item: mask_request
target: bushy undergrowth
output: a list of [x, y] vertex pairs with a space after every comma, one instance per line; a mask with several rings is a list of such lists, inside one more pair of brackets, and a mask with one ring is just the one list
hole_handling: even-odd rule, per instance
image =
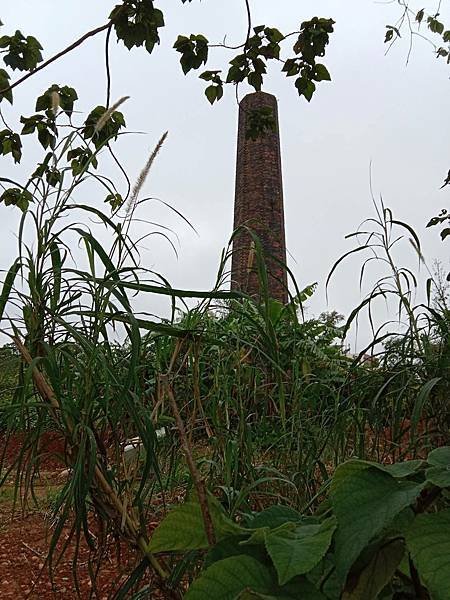
[[[420, 257], [420, 243], [408, 225], [396, 221], [388, 209], [378, 207], [374, 230], [360, 248], [381, 249], [389, 271], [344, 323], [335, 312], [305, 319], [303, 309], [315, 286], [297, 290], [286, 307], [269, 298], [263, 255], [255, 239], [262, 296], [257, 300], [223, 290], [228, 252], [224, 254], [215, 288], [210, 293], [173, 289], [160, 276], [141, 267], [132, 228], [140, 188], [126, 202], [110, 181], [90, 172], [111, 140], [93, 127], [75, 130], [54, 147], [46, 162], [59, 172], [58, 182], [36, 172], [18, 194], [26, 197], [19, 229], [19, 255], [5, 277], [0, 299], [0, 314], [13, 346], [2, 353], [18, 370], [1, 382], [0, 425], [5, 441], [17, 430], [25, 434], [23, 448], [12, 464], [1, 458], [0, 485], [13, 476], [24, 501], [33, 489], [46, 450], [40, 445], [44, 430], [59, 433], [64, 449], [60, 464], [72, 472], [53, 503], [54, 517], [48, 564], [54, 567], [63, 526], [69, 524], [72, 540], [85, 536], [92, 549], [92, 561], [101, 560], [101, 548], [111, 533], [126, 540], [140, 555], [137, 568], [117, 597], [131, 597], [141, 585], [140, 597], [151, 596], [156, 586], [168, 597], [181, 597], [193, 579], [188, 598], [334, 598], [405, 597], [427, 585], [432, 598], [446, 598], [440, 574], [437, 581], [421, 557], [419, 528], [448, 528], [448, 512], [428, 513], [446, 506], [448, 452], [428, 454], [431, 449], [449, 442], [450, 316], [445, 294], [431, 279], [427, 289], [435, 291], [433, 304], [412, 306], [413, 273], [395, 265], [391, 255], [392, 229], [399, 228], [412, 238]], [[375, 331], [372, 344], [357, 358], [345, 352], [344, 335], [359, 313], [390, 294], [398, 301], [402, 335]], [[194, 508], [188, 501], [177, 510], [190, 526], [172, 547], [149, 535], [148, 520], [158, 518], [174, 494], [188, 490], [198, 498]], [[164, 322], [133, 311], [133, 295], [162, 294], [173, 299], [173, 318]], [[83, 200], [84, 186], [93, 181], [106, 188], [110, 215], [100, 206]], [[219, 572], [212, 588], [201, 588], [225, 560], [241, 587], [229, 588]], [[361, 585], [380, 563], [389, 564], [370, 597]], [[199, 305], [177, 316], [176, 301], [198, 297]], [[307, 567], [299, 560], [286, 566], [285, 557], [291, 552], [311, 554]], [[93, 539], [89, 525], [92, 515], [102, 523], [102, 536]], [[393, 468], [361, 461], [376, 460], [387, 465], [409, 457], [419, 459]], [[76, 243], [85, 248], [85, 259], [75, 262], [71, 253]], [[138, 437], [132, 459], [125, 457], [127, 440]], [[100, 227], [109, 233], [109, 247], [97, 240]], [[148, 567], [156, 574], [149, 589], [145, 582]], [[81, 147], [84, 164], [69, 162]], [[392, 531], [392, 520], [399, 518], [406, 529]], [[381, 511], [375, 527], [371, 509]], [[201, 546], [187, 540], [201, 535]], [[450, 550], [443, 544], [446, 561]]]

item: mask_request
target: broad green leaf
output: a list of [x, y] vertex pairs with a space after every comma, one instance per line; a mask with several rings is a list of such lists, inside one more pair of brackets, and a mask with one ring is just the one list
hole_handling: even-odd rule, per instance
[[212, 86], [208, 86], [205, 90], [205, 94], [209, 102], [212, 104], [217, 100], [218, 93], [218, 89], [217, 86], [211, 85]]
[[291, 598], [294, 600], [327, 600], [326, 596], [310, 581], [304, 577], [296, 577], [287, 584], [281, 587], [277, 588], [276, 598]]
[[322, 64], [316, 64], [315, 69], [315, 77], [316, 81], [324, 81], [322, 80], [330, 81], [331, 79], [329, 72], [326, 67]]
[[240, 544], [247, 545], [251, 545], [260, 544], [265, 545], [267, 535], [272, 534], [282, 535], [286, 532], [293, 532], [296, 528], [296, 524], [291, 522], [286, 522], [272, 530], [268, 527], [262, 527], [254, 530], [253, 532], [247, 540]]
[[342, 585], [336, 573], [335, 561], [333, 555], [329, 553], [321, 560], [319, 564], [306, 575], [309, 581], [322, 591], [328, 600], [340, 600], [342, 591]]
[[430, 591], [433, 600], [450, 600], [450, 510], [429, 514], [422, 514], [417, 516], [405, 536], [408, 550], [423, 582]]
[[402, 478], [407, 477], [417, 472], [424, 463], [424, 461], [420, 460], [411, 460], [409, 461], [401, 462], [388, 465], [380, 465], [380, 469], [381, 468], [391, 475], [396, 478]]
[[299, 522], [303, 517], [296, 511], [288, 506], [278, 505], [274, 505], [265, 510], [264, 510], [253, 517], [248, 526], [251, 529], [256, 529], [266, 527], [273, 529], [287, 522]]
[[338, 523], [335, 539], [336, 543], [336, 562], [337, 572], [343, 583], [350, 568], [365, 547], [371, 540], [391, 523], [398, 513], [414, 502], [425, 484], [406, 481], [398, 481], [382, 469], [361, 461], [352, 460], [340, 465], [336, 471], [331, 484], [331, 500]]
[[262, 594], [271, 595], [272, 588], [276, 585], [268, 568], [251, 557], [242, 555], [231, 557], [215, 563], [201, 574], [198, 579], [193, 582], [185, 596], [185, 600], [235, 600], [243, 591], [252, 591]]
[[415, 517], [415, 513], [412, 507], [408, 506], [396, 515], [395, 519], [388, 526], [380, 535], [386, 538], [403, 537], [405, 530], [410, 526], [413, 521]]
[[[198, 499], [194, 496], [188, 501], [172, 510], [154, 531], [148, 547], [151, 552], [184, 551], [198, 549], [205, 549], [209, 547], [206, 535], [201, 508]], [[225, 537], [242, 533], [242, 529], [227, 518], [219, 502], [214, 497], [208, 496], [208, 505], [217, 540], [221, 540]]]
[[326, 553], [330, 545], [333, 534], [336, 528], [336, 522], [333, 516], [319, 525], [306, 525], [300, 526], [291, 531], [287, 530], [273, 532], [266, 535], [266, 547], [276, 569], [280, 585], [285, 584], [295, 576], [305, 574], [317, 565]]
[[350, 577], [350, 581], [342, 597], [342, 600], [376, 600], [383, 589], [391, 580], [393, 575], [401, 561], [405, 552], [405, 546], [403, 540], [389, 541], [381, 545], [367, 566], [359, 573], [357, 577]]
[[426, 472], [427, 480], [434, 485], [441, 487], [450, 487], [450, 447], [446, 446], [446, 447], [437, 448], [430, 453], [427, 460], [430, 465], [432, 465]]
[[247, 537], [246, 535], [237, 535], [232, 537], [227, 537], [217, 542], [211, 550], [207, 554], [204, 561], [204, 569], [210, 566], [214, 563], [229, 557], [243, 554], [248, 555], [259, 561], [264, 562], [267, 558], [267, 554], [263, 543], [259, 545], [249, 545], [240, 543], [246, 541]]
[[250, 591], [246, 589], [237, 596], [236, 600], [291, 600], [291, 598], [287, 596], [282, 597], [273, 595], [261, 594], [256, 592]]
[[446, 446], [437, 448], [430, 452], [427, 458], [428, 463], [433, 466], [450, 467], [450, 446]]
[[10, 83], [10, 77], [8, 73], [4, 69], [0, 69], [0, 90], [2, 90], [0, 93], [0, 103], [4, 97], [6, 99], [12, 104], [13, 102], [12, 90], [8, 90]]
[[297, 578], [290, 583], [290, 584], [277, 588], [269, 595], [263, 594], [248, 590], [244, 590], [235, 600], [328, 600], [326, 596], [319, 591], [311, 582], [303, 578]]
[[444, 488], [450, 487], [450, 465], [446, 467], [432, 467], [426, 470], [426, 475], [427, 481], [432, 484], [439, 487]]

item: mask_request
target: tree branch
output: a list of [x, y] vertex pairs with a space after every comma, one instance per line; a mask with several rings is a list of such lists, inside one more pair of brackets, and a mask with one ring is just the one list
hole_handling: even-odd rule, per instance
[[59, 52], [49, 59], [45, 61], [33, 70], [27, 73], [9, 86], [1, 90], [0, 91], [3, 94], [13, 89], [41, 70], [81, 45], [89, 38], [105, 30], [111, 26], [110, 22], [88, 32], [63, 50]]
[[106, 104], [106, 109], [108, 109], [110, 104], [111, 84], [110, 58], [109, 57], [109, 46], [110, 38], [112, 27], [112, 22], [110, 22], [107, 32], [105, 43], [105, 64], [107, 85]]

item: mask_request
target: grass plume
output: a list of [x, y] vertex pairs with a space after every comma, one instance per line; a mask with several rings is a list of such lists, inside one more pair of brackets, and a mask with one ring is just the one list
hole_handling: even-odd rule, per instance
[[102, 129], [113, 114], [124, 102], [130, 98], [129, 96], [124, 96], [115, 103], [102, 115], [98, 121], [95, 126], [94, 133], [98, 133]]
[[144, 167], [140, 173], [135, 183], [129, 200], [127, 205], [126, 214], [127, 216], [131, 214], [135, 205], [140, 192], [144, 184], [153, 163], [155, 159], [163, 145], [168, 135], [168, 130], [162, 136], [155, 147], [147, 161]]

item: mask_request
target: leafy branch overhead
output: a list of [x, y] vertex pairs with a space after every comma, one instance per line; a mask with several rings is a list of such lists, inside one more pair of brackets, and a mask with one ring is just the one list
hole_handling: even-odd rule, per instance
[[[331, 18], [314, 17], [301, 23], [299, 29], [285, 34], [275, 27], [266, 25], [253, 26], [250, 2], [246, 2], [248, 17], [248, 29], [246, 37], [240, 45], [232, 47], [223, 43], [213, 44], [201, 33], [178, 36], [173, 47], [180, 56], [181, 68], [185, 74], [198, 70], [210, 63], [213, 48], [233, 52], [226, 68], [210, 68], [200, 73], [199, 78], [207, 83], [205, 94], [211, 105], [223, 98], [225, 85], [236, 87], [245, 82], [257, 91], [262, 89], [270, 64], [277, 65], [287, 78], [292, 78], [298, 94], [310, 102], [319, 82], [332, 80], [329, 71], [321, 60], [325, 55], [335, 23]], [[105, 126], [94, 134], [95, 120], [109, 109], [110, 82], [111, 78], [108, 55], [111, 32], [128, 50], [143, 47], [150, 55], [161, 41], [160, 32], [165, 25], [165, 13], [151, 0], [122, 0], [115, 5], [104, 24], [88, 32], [52, 57], [43, 60], [42, 46], [37, 39], [18, 30], [13, 34], [0, 36], [0, 47], [4, 68], [0, 68], [0, 109], [4, 99], [12, 104], [15, 89], [36, 73], [80, 46], [90, 37], [106, 32], [107, 103], [104, 109], [95, 108], [88, 117], [82, 133], [85, 139], [93, 139], [96, 150], [117, 137], [118, 129], [124, 126], [124, 119], [115, 111], [109, 115]], [[38, 114], [21, 117], [22, 131], [18, 133], [8, 126], [0, 134], [0, 154], [11, 156], [16, 163], [22, 159], [22, 146], [20, 136], [35, 133], [44, 149], [53, 148], [58, 136], [57, 118], [62, 113], [71, 118], [78, 95], [75, 89], [67, 85], [53, 84], [37, 98], [35, 110]], [[437, 55], [450, 59], [449, 50], [444, 46], [450, 44], [450, 30], [446, 30], [438, 15], [426, 15], [423, 9], [414, 15], [417, 28], [424, 22], [430, 33], [441, 37], [441, 42], [435, 46]], [[270, 115], [255, 113], [252, 117], [252, 126], [248, 132], [248, 137], [255, 138], [274, 127]], [[412, 21], [409, 7], [405, 6], [405, 11], [398, 23], [387, 26], [386, 41], [392, 43], [401, 36], [402, 26]], [[89, 159], [89, 150], [73, 149], [69, 160], [76, 161], [72, 166], [75, 175]], [[26, 73], [18, 79], [13, 80], [14, 70]], [[190, 4], [192, 0], [182, 0], [183, 4]]]
[[[224, 44], [211, 44], [203, 34], [178, 35], [173, 48], [179, 53], [182, 70], [186, 74], [208, 64], [213, 47], [238, 52], [230, 60], [225, 74], [219, 69], [202, 71], [199, 78], [208, 83], [204, 93], [212, 105], [223, 97], [225, 85], [238, 86], [245, 81], [256, 90], [261, 90], [270, 62], [279, 64], [287, 77], [296, 76], [295, 85], [299, 94], [310, 101], [318, 82], [331, 79], [326, 66], [315, 61], [324, 55], [334, 23], [332, 19], [314, 18], [301, 24], [299, 31], [285, 35], [276, 28], [263, 25], [251, 28], [250, 6], [248, 35], [240, 46], [231, 49]], [[97, 168], [96, 151], [117, 138], [118, 131], [125, 125], [123, 115], [117, 111], [108, 112], [111, 74], [108, 57], [111, 31], [128, 50], [143, 47], [150, 55], [160, 42], [160, 31], [165, 25], [164, 13], [152, 0], [122, 0], [113, 8], [105, 24], [90, 31], [55, 55], [44, 60], [42, 46], [36, 38], [18, 31], [11, 35], [0, 36], [0, 49], [4, 68], [0, 68], [0, 110], [4, 99], [13, 105], [15, 90], [33, 75], [77, 48], [91, 37], [106, 31], [107, 76], [108, 84], [106, 107], [98, 106], [88, 115], [81, 133], [85, 140], [94, 142], [94, 156], [88, 147], [70, 147], [67, 156], [74, 177], [90, 166]], [[36, 114], [20, 116], [21, 131], [15, 131], [4, 121], [6, 128], [0, 132], [0, 154], [11, 156], [15, 163], [21, 162], [22, 154], [22, 136], [35, 134], [44, 150], [54, 150], [57, 146], [60, 119], [65, 115], [71, 121], [78, 94], [72, 86], [53, 83], [35, 101]], [[254, 138], [273, 128], [273, 115], [254, 113], [248, 136]], [[50, 164], [47, 156], [44, 161], [38, 164], [33, 174], [33, 178], [45, 176], [47, 183], [54, 186], [61, 181], [60, 171]], [[293, 37], [292, 56], [285, 59], [281, 58], [282, 48]], [[12, 79], [16, 70], [24, 72], [17, 80]], [[27, 206], [26, 202], [15, 202], [19, 207]], [[183, 0], [184, 5], [192, 0]]]
[[408, 29], [410, 40], [410, 48], [408, 58], [411, 51], [413, 38], [416, 36], [425, 37], [420, 31], [423, 24], [429, 32], [438, 38], [436, 43], [436, 37], [426, 38], [434, 48], [437, 59], [441, 57], [446, 59], [447, 64], [450, 64], [450, 29], [446, 29], [444, 23], [439, 20], [439, 12], [427, 15], [424, 8], [414, 13], [407, 3], [399, 2], [403, 7], [403, 12], [396, 25], [386, 25], [385, 42], [389, 44], [390, 46], [402, 37], [402, 30]]
[[[334, 20], [314, 17], [311, 21], [302, 22], [300, 32], [284, 35], [278, 29], [261, 25], [253, 28], [253, 33], [241, 47], [243, 51], [231, 60], [226, 77], [221, 77], [222, 70], [206, 71], [201, 74], [200, 78], [213, 83], [204, 91], [209, 101], [213, 103], [223, 97], [223, 85], [228, 84], [237, 85], [246, 82], [258, 92], [262, 89], [269, 61], [275, 61], [282, 64], [282, 70], [287, 77], [298, 76], [294, 83], [299, 95], [310, 101], [316, 88], [315, 82], [332, 79], [324, 64], [316, 63], [316, 59], [324, 56], [334, 24]], [[208, 60], [207, 40], [202, 36], [192, 36], [188, 37], [180, 36], [175, 44], [176, 50], [182, 54], [180, 61], [185, 74], [192, 69], [197, 69]], [[294, 57], [283, 60], [281, 56], [282, 42], [294, 35], [298, 37], [292, 48]]]
[[[212, 105], [223, 97], [225, 84], [236, 86], [245, 82], [256, 90], [261, 90], [270, 63], [277, 63], [288, 78], [293, 77], [298, 94], [310, 101], [316, 90], [317, 83], [332, 80], [327, 67], [321, 62], [334, 29], [334, 19], [314, 17], [301, 23], [299, 30], [285, 34], [275, 27], [264, 25], [252, 26], [251, 8], [248, 2], [248, 34], [241, 45], [234, 47], [223, 44], [213, 44], [202, 34], [179, 35], [174, 44], [174, 48], [180, 55], [180, 63], [184, 73], [199, 69], [210, 61], [211, 49], [220, 48], [238, 52], [231, 59], [226, 70], [220, 68], [210, 69], [201, 73], [200, 78], [208, 83], [204, 93]], [[0, 105], [3, 99], [13, 103], [13, 90], [36, 72], [80, 46], [90, 37], [106, 30], [107, 54], [111, 31], [115, 33], [117, 41], [123, 43], [129, 50], [143, 46], [150, 54], [161, 41], [160, 32], [165, 25], [164, 12], [151, 0], [122, 0], [113, 8], [105, 24], [89, 32], [52, 57], [44, 61], [40, 42], [31, 35], [26, 36], [18, 29], [14, 34], [0, 36], [0, 47], [5, 68], [0, 68]], [[50, 111], [53, 105], [55, 94], [59, 94], [59, 108], [71, 117], [77, 94], [73, 88], [54, 84], [37, 100], [36, 111]], [[418, 27], [424, 21], [431, 33], [441, 36], [444, 44], [450, 43], [450, 33], [438, 19], [438, 15], [426, 15], [422, 9], [414, 16]], [[51, 124], [39, 117], [29, 117], [24, 123], [26, 130], [37, 129], [43, 147], [49, 147], [52, 139]], [[400, 36], [405, 17], [397, 25], [387, 25], [386, 42], [391, 42]], [[282, 57], [282, 51], [293, 37], [292, 56]], [[442, 44], [435, 48], [438, 55], [449, 57], [448, 50]], [[12, 81], [12, 72], [17, 70], [26, 72], [19, 80]], [[10, 144], [5, 135], [6, 145], [0, 149], [3, 154], [11, 153]], [[13, 157], [15, 161], [20, 160], [20, 154], [16, 149]], [[191, 0], [182, 0], [183, 4], [191, 3]]]

